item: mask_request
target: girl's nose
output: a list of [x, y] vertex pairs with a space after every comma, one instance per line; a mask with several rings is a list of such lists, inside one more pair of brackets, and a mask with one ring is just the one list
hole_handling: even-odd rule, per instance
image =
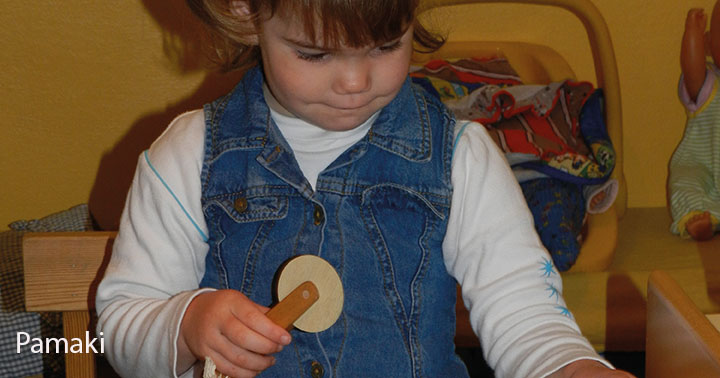
[[370, 64], [364, 59], [352, 59], [340, 68], [335, 81], [335, 89], [337, 93], [344, 94], [348, 94], [361, 93], [369, 90], [371, 83]]

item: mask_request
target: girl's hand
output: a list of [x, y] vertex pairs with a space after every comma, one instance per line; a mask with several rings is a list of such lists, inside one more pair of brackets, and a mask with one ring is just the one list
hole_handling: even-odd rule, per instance
[[631, 374], [623, 371], [611, 369], [604, 365], [594, 360], [583, 359], [585, 360], [579, 360], [569, 364], [550, 376], [552, 378], [632, 378], [635, 377]]
[[181, 322], [178, 343], [178, 355], [182, 356], [190, 353], [197, 359], [203, 360], [209, 356], [217, 366], [217, 372], [234, 377], [251, 377], [273, 365], [275, 361], [271, 354], [279, 351], [290, 342], [290, 334], [264, 315], [269, 309], [253, 302], [240, 292], [233, 290], [222, 290], [200, 294], [191, 301]]

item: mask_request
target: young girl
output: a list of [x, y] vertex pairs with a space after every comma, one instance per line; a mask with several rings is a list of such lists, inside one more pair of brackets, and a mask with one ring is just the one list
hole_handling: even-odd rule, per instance
[[[670, 231], [683, 237], [691, 237], [696, 240], [709, 240], [720, 228], [718, 221], [720, 217], [720, 118], [720, 97], [716, 95], [718, 84], [720, 57], [720, 2], [716, 2], [711, 16], [710, 31], [706, 35], [707, 17], [702, 9], [692, 9], [688, 12], [681, 49], [681, 66], [683, 75], [680, 81], [679, 94], [688, 114], [688, 120], [683, 138], [671, 159], [669, 183], [670, 199], [673, 221]], [[708, 47], [715, 64], [706, 62], [706, 52]]]
[[[454, 352], [456, 279], [489, 362], [499, 376], [628, 376], [607, 367], [580, 333], [561, 297], [561, 279], [534, 232], [532, 221], [512, 172], [480, 124], [458, 125], [441, 104], [408, 82], [407, 75], [414, 42], [427, 49], [440, 45], [414, 18], [418, 0], [274, 1], [189, 1], [194, 11], [226, 37], [236, 67], [258, 59], [233, 92], [200, 110], [180, 115], [140, 159], [110, 263], [97, 292], [98, 328], [106, 336], [106, 356], [120, 374], [130, 377], [194, 376], [207, 356], [215, 362], [219, 373], [237, 377], [263, 373], [269, 376], [383, 376], [467, 376], [466, 368]], [[263, 315], [271, 304], [274, 275], [283, 262], [298, 254], [317, 254], [331, 263], [342, 279], [346, 299], [339, 321], [321, 333], [286, 332]]]

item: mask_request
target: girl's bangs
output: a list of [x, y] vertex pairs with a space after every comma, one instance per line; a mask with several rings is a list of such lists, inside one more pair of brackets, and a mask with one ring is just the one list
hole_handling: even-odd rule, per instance
[[315, 45], [326, 48], [337, 48], [341, 46], [357, 48], [367, 46], [376, 46], [393, 40], [402, 36], [413, 21], [415, 8], [419, 5], [417, 0], [278, 0], [270, 13], [274, 14], [279, 13], [285, 16], [291, 16], [298, 17], [305, 30], [306, 37]]

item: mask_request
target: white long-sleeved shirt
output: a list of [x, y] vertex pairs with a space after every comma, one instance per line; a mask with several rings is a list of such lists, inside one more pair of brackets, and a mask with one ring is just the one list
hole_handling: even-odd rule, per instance
[[[487, 361], [499, 377], [539, 377], [552, 373], [568, 363], [581, 359], [601, 360], [580, 332], [561, 295], [562, 280], [534, 231], [533, 221], [518, 185], [505, 159], [481, 125], [474, 123], [459, 123], [452, 164], [453, 197], [447, 231], [443, 244], [443, 255], [447, 270], [461, 284], [463, 300], [469, 308], [471, 325], [480, 338]], [[111, 260], [97, 292], [98, 332], [102, 331], [106, 340], [106, 356], [121, 375], [129, 377], [192, 377], [194, 370], [203, 370], [199, 361], [188, 371], [175, 371], [177, 366], [190, 366], [194, 361], [178, 361], [177, 350], [180, 323], [189, 302], [204, 289], [197, 289], [205, 268], [207, 229], [202, 211], [200, 175], [203, 161], [205, 124], [202, 109], [180, 115], [140, 158], [121, 221]], [[323, 146], [317, 139], [288, 138], [292, 148], [313, 155], [312, 146]], [[288, 127], [315, 127], [272, 113], [284, 136]], [[305, 158], [303, 172], [319, 172], [331, 162]], [[334, 154], [320, 151], [314, 155], [334, 159]], [[338, 137], [330, 133], [319, 133], [328, 138]], [[330, 149], [337, 149], [337, 144], [329, 143]]]

